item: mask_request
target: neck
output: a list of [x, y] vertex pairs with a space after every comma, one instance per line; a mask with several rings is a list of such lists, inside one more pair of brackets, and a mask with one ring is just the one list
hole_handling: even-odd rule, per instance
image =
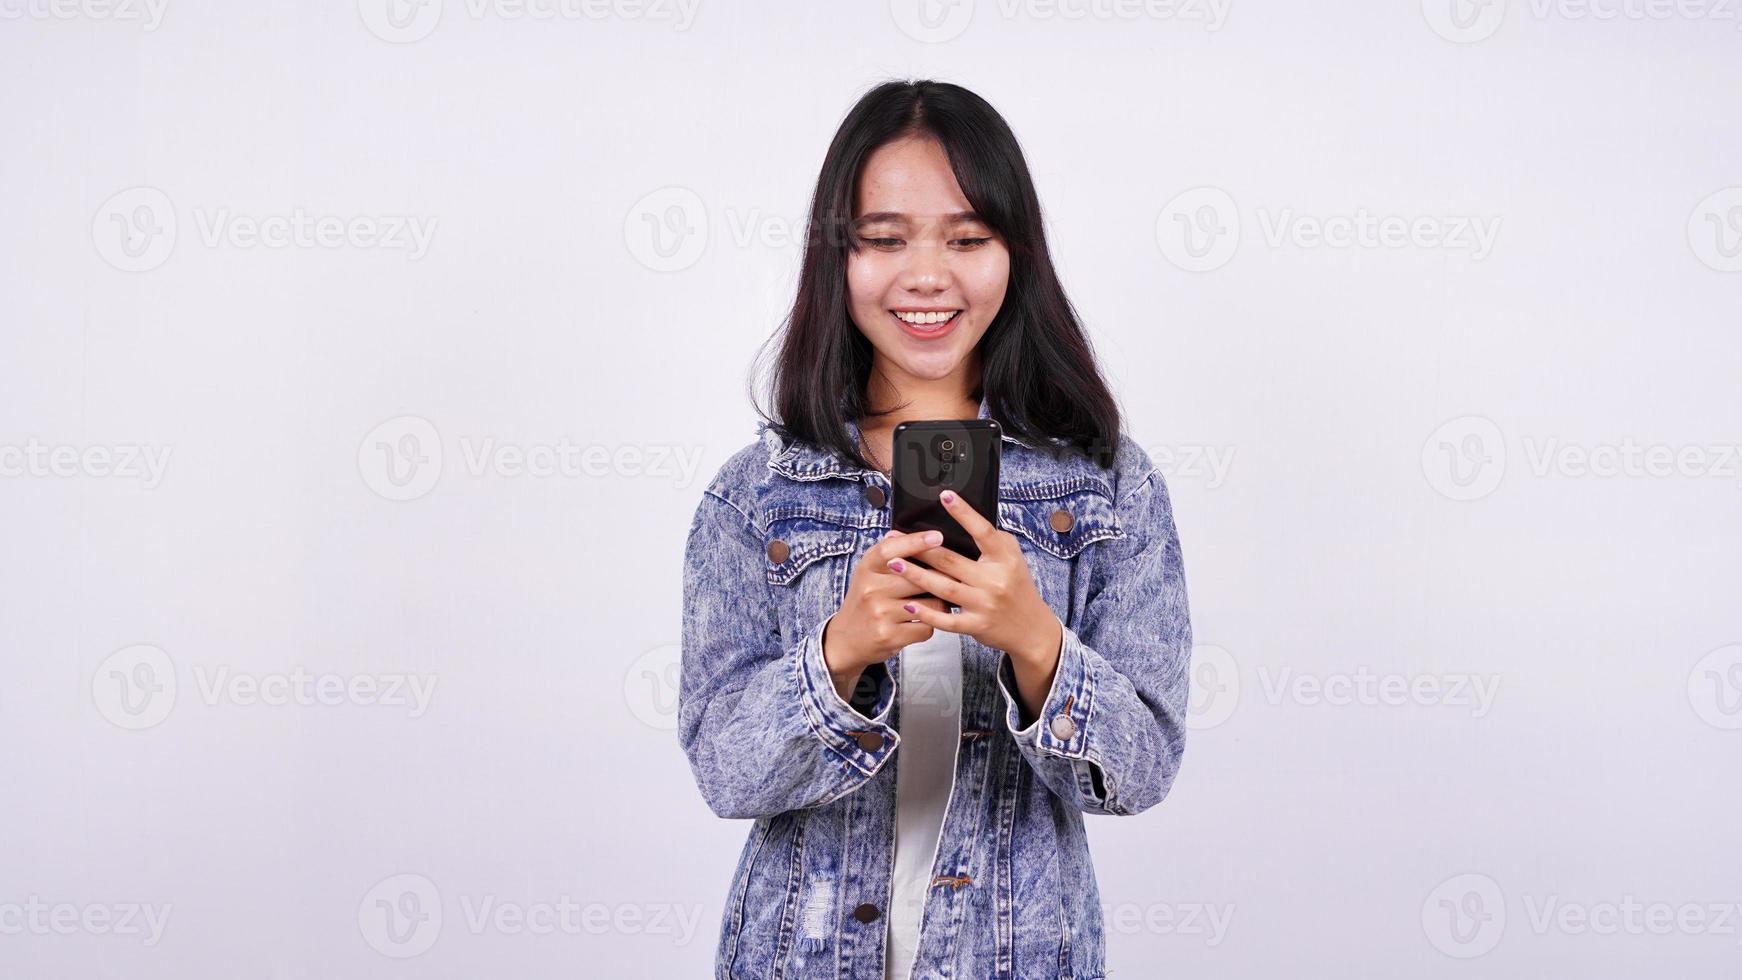
[[867, 383], [866, 402], [872, 412], [889, 412], [865, 419], [861, 426], [876, 430], [890, 430], [905, 421], [974, 418], [979, 412], [979, 399], [972, 394], [979, 379], [977, 365], [971, 365], [945, 378], [934, 381], [904, 379], [899, 385], [883, 370], [874, 366]]

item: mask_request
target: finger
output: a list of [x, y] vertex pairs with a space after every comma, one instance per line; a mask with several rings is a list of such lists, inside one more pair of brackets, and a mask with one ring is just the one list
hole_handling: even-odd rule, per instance
[[927, 549], [941, 545], [942, 533], [934, 530], [917, 533], [907, 533], [892, 531], [868, 550], [864, 560], [882, 570], [890, 559], [905, 558]]
[[947, 510], [970, 535], [983, 553], [998, 547], [996, 536], [1000, 531], [958, 494], [946, 489], [940, 495], [940, 500]]
[[938, 598], [921, 598], [898, 597], [889, 604], [896, 610], [893, 615], [904, 621], [917, 622], [917, 608], [925, 608], [942, 613], [948, 614], [948, 604]]
[[957, 633], [965, 633], [963, 616], [939, 610], [928, 605], [915, 604], [912, 614], [919, 623], [934, 629]]
[[911, 558], [969, 585], [977, 585], [979, 576], [985, 571], [978, 562], [950, 548], [940, 546], [917, 553]]
[[896, 558], [889, 563], [890, 570], [904, 579], [940, 598], [959, 606], [963, 604], [962, 600], [967, 594], [966, 587], [959, 581], [938, 571], [922, 567]]
[[[927, 588], [888, 567], [884, 567], [881, 574], [872, 579], [868, 587], [872, 593], [895, 600], [901, 600], [926, 593]], [[900, 560], [910, 568], [914, 559], [909, 558]]]

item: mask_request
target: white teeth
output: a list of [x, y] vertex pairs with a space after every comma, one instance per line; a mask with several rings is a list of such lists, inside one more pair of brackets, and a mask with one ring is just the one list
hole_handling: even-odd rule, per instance
[[896, 316], [911, 324], [924, 326], [941, 323], [953, 318], [960, 310], [947, 312], [931, 313], [913, 313], [894, 311]]

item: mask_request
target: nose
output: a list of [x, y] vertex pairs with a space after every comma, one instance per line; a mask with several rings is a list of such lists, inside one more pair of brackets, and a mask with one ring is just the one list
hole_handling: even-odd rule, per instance
[[926, 241], [914, 243], [918, 246], [903, 250], [906, 261], [902, 276], [902, 286], [909, 291], [920, 294], [933, 294], [945, 291], [951, 286], [951, 276], [949, 264], [949, 250], [944, 244]]

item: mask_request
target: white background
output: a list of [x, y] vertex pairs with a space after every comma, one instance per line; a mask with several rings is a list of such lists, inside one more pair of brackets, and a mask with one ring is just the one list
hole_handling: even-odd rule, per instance
[[[0, 974], [23, 977], [709, 976], [725, 890], [748, 824], [713, 818], [695, 788], [673, 731], [682, 543], [703, 485], [755, 433], [745, 371], [791, 301], [803, 218], [827, 140], [859, 93], [886, 77], [937, 77], [969, 85], [1010, 119], [1037, 177], [1059, 266], [1140, 440], [1167, 472], [1186, 561], [1196, 639], [1194, 731], [1172, 796], [1135, 818], [1088, 818], [1120, 977], [1733, 977], [1742, 958], [1742, 622], [1739, 322], [1742, 294], [1742, 10], [1602, 0], [1597, 7], [1393, 2], [1192, 6], [746, 3], [575, 9], [538, 19], [483, 0], [433, 0], [396, 27], [380, 4], [171, 0], [160, 11], [70, 0], [0, 0], [0, 269], [0, 787]], [[267, 247], [248, 237], [298, 215], [332, 219], [328, 238]], [[1422, 233], [1333, 247], [1313, 236], [1365, 217]], [[332, 703], [262, 702], [296, 671], [334, 685]], [[537, 477], [514, 466], [566, 445], [606, 463]], [[160, 935], [119, 922], [136, 905], [169, 906]], [[576, 908], [547, 935], [519, 923], [565, 901]], [[429, 233], [421, 248], [383, 232], [402, 220]], [[394, 678], [435, 685], [421, 709]]]

